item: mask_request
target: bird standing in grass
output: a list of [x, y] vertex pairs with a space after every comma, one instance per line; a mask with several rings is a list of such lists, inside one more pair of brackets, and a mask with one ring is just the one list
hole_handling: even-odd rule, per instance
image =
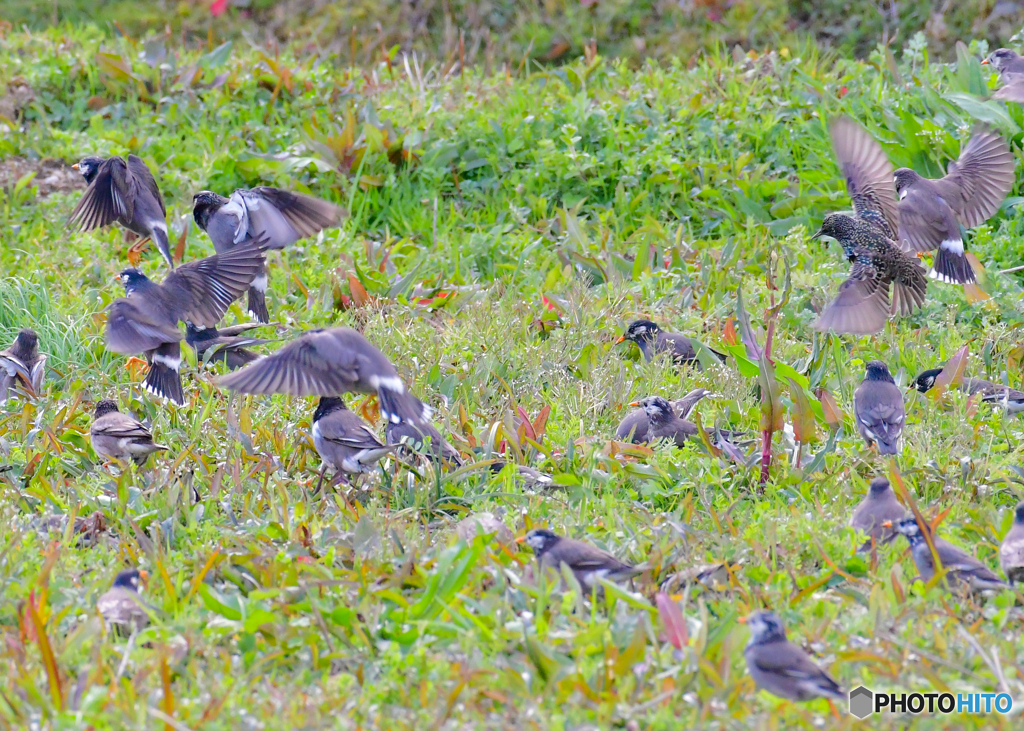
[[754, 613], [738, 621], [750, 627], [751, 637], [744, 653], [750, 674], [758, 688], [785, 699], [802, 702], [820, 698], [846, 700], [846, 695], [835, 679], [823, 670], [799, 647], [788, 641], [782, 622], [772, 613], [763, 611]]
[[1020, 502], [1015, 508], [1014, 519], [1010, 529], [1002, 541], [1000, 549], [1000, 562], [1005, 575], [1010, 582], [1015, 583], [1024, 582], [1024, 502]]
[[155, 443], [150, 429], [134, 418], [119, 411], [116, 403], [111, 400], [102, 400], [95, 406], [94, 419], [90, 429], [91, 443], [96, 454], [107, 461], [117, 461], [126, 466], [130, 460], [141, 466], [146, 462], [150, 454], [160, 451], [167, 451], [167, 447]]
[[950, 163], [946, 176], [935, 180], [924, 178], [910, 168], [896, 169], [894, 177], [896, 190], [899, 198], [899, 240], [906, 249], [917, 252], [936, 251], [930, 276], [946, 283], [964, 284], [976, 281], [975, 272], [968, 258], [960, 227], [971, 228], [983, 223], [996, 213], [1015, 181], [1015, 156], [1002, 136], [986, 128], [976, 130], [956, 161]]
[[0, 405], [5, 402], [10, 391], [14, 390], [19, 384], [34, 395], [41, 391], [44, 378], [47, 356], [38, 351], [38, 335], [34, 330], [26, 328], [19, 332], [11, 346], [0, 352]]
[[[980, 561], [959, 548], [942, 539], [932, 535], [932, 540], [942, 568], [947, 571], [946, 582], [949, 587], [957, 583], [976, 591], [1007, 588], [1007, 584]], [[935, 576], [937, 571], [931, 550], [924, 533], [915, 516], [909, 516], [890, 525], [907, 539], [922, 582], [927, 583]]]
[[850, 526], [860, 532], [868, 535], [869, 539], [859, 550], [870, 550], [872, 546], [888, 543], [897, 535], [893, 527], [885, 528], [884, 524], [897, 522], [906, 516], [906, 510], [898, 500], [892, 488], [889, 480], [883, 477], [876, 477], [871, 483], [868, 492], [851, 517]]
[[1024, 103], [1024, 58], [1010, 49], [1000, 48], [993, 52], [981, 62], [984, 66], [991, 64], [999, 73], [1003, 85], [993, 93], [992, 98], [1019, 103]]
[[[661, 354], [668, 354], [676, 365], [699, 363], [694, 340], [684, 335], [664, 331], [654, 322], [642, 318], [630, 323], [625, 332], [616, 340], [616, 344], [628, 341], [635, 343], [643, 354], [645, 361], [649, 361]], [[717, 351], [709, 349], [711, 353], [724, 363], [726, 355]]]
[[130, 154], [126, 160], [117, 156], [109, 158], [87, 157], [72, 167], [80, 172], [88, 184], [88, 188], [69, 217], [69, 226], [84, 232], [103, 227], [115, 222], [144, 238], [132, 247], [132, 252], [138, 252], [147, 239], [152, 239], [170, 267], [174, 268], [169, 242], [164, 202], [153, 175], [142, 159]]
[[607, 552], [587, 543], [562, 537], [547, 529], [534, 529], [525, 536], [517, 539], [518, 544], [524, 542], [533, 549], [542, 570], [552, 568], [559, 572], [562, 564], [567, 565], [583, 588], [588, 591], [597, 587], [600, 579], [605, 579], [612, 582], [625, 581], [642, 572], [638, 569], [621, 561]]
[[198, 330], [192, 323], [186, 322], [186, 343], [195, 350], [198, 361], [204, 362], [207, 352], [211, 353], [209, 362], [223, 362], [229, 370], [235, 370], [258, 360], [261, 356], [247, 349], [247, 347], [272, 342], [268, 339], [245, 336], [241, 334], [263, 326], [259, 323], [247, 323], [222, 328], [210, 327]]
[[337, 397], [321, 397], [312, 419], [312, 434], [315, 447], [323, 462], [317, 487], [318, 491], [327, 467], [332, 468], [336, 475], [335, 482], [346, 479], [346, 475], [356, 475], [373, 470], [373, 465], [394, 448], [383, 445], [366, 422], [347, 407], [342, 399]]
[[814, 327], [818, 330], [861, 335], [881, 332], [890, 313], [907, 316], [924, 303], [927, 281], [924, 270], [915, 257], [904, 252], [894, 240], [898, 236], [899, 220], [892, 167], [880, 146], [864, 129], [848, 118], [839, 117], [829, 126], [834, 150], [845, 179], [848, 193], [853, 203], [853, 214], [831, 213], [824, 218], [821, 228], [811, 238], [835, 239], [842, 247], [847, 260], [852, 264], [850, 275], [840, 287], [839, 294], [822, 312]]
[[[329, 202], [310, 196], [265, 186], [250, 189], [237, 189], [228, 199], [210, 191], [201, 191], [193, 197], [193, 216], [198, 226], [208, 234], [217, 252], [223, 253], [238, 245], [257, 239], [266, 239], [265, 249], [284, 249], [299, 240], [316, 234], [326, 228], [337, 225], [343, 216], [343, 209]], [[265, 299], [269, 276], [264, 265], [248, 289], [248, 308], [250, 316], [262, 323], [270, 322]]]
[[140, 582], [148, 578], [147, 572], [137, 569], [131, 569], [118, 572], [110, 589], [100, 596], [97, 602], [97, 608], [107, 624], [119, 632], [131, 633], [145, 628], [149, 623], [148, 605], [139, 594]]
[[905, 411], [902, 391], [897, 386], [886, 364], [877, 360], [866, 363], [866, 376], [854, 393], [854, 412], [858, 430], [869, 446], [875, 443], [881, 455], [894, 455], [899, 453], [899, 440], [903, 430], [905, 419]]
[[109, 306], [106, 332], [107, 348], [114, 352], [126, 354], [144, 353], [151, 368], [143, 384], [147, 391], [180, 405], [185, 403], [180, 376], [180, 342], [183, 337], [178, 325], [179, 321], [191, 322], [196, 328], [215, 327], [233, 302], [244, 292], [263, 264], [263, 254], [257, 241], [228, 252], [185, 264], [170, 273], [162, 283], [153, 282], [137, 269], [129, 268], [120, 273], [119, 278], [126, 291], [126, 297], [118, 299]]
[[[644, 408], [637, 408], [625, 417], [617, 426], [615, 434], [617, 440], [624, 441], [629, 441], [635, 444], [642, 444], [648, 441], [649, 418]], [[686, 419], [698, 402], [710, 392], [705, 389], [699, 388], [690, 392], [680, 399], [670, 404], [673, 411], [680, 419]]]
[[[958, 388], [970, 395], [980, 395], [982, 401], [1003, 408], [1008, 414], [1015, 415], [1024, 411], [1024, 392], [996, 383], [982, 379], [964, 376]], [[935, 368], [923, 371], [915, 378], [913, 385], [919, 392], [926, 393], [934, 387], [938, 377], [942, 372], [943, 368]]]

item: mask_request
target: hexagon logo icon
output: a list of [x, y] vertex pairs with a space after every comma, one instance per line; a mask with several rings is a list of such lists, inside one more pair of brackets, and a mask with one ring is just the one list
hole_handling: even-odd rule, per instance
[[864, 719], [873, 712], [873, 692], [863, 686], [859, 686], [849, 692], [849, 705], [850, 713], [859, 719]]

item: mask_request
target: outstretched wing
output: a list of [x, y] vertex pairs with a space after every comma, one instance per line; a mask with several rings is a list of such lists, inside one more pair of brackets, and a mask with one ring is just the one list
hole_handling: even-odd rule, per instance
[[838, 117], [831, 122], [829, 129], [836, 157], [845, 179], [848, 193], [853, 203], [855, 215], [879, 225], [888, 237], [895, 238], [899, 228], [899, 218], [892, 165], [879, 144], [858, 124], [847, 117]]
[[100, 166], [95, 177], [70, 215], [67, 226], [83, 231], [88, 231], [108, 225], [122, 217], [129, 221], [134, 211], [134, 200], [129, 183], [130, 171], [121, 157], [113, 157], [104, 161]]

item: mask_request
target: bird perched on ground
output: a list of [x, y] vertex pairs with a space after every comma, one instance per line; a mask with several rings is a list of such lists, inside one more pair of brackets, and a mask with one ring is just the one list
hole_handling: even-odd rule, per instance
[[[981, 401], [1002, 407], [1007, 413], [1013, 415], [1024, 411], [1024, 392], [999, 384], [979, 378], [964, 377], [959, 385], [959, 389], [971, 395], [981, 394]], [[933, 388], [938, 377], [942, 372], [943, 368], [935, 368], [922, 371], [914, 381], [913, 385], [921, 393], [927, 392]]]
[[98, 456], [108, 461], [116, 460], [125, 465], [131, 460], [141, 467], [151, 454], [158, 451], [167, 451], [167, 447], [154, 443], [151, 430], [134, 418], [119, 411], [116, 403], [111, 400], [102, 400], [95, 406], [94, 419], [90, 429], [90, 437], [93, 448]]
[[[624, 334], [617, 339], [616, 344], [628, 341], [635, 343], [640, 349], [646, 361], [650, 361], [662, 353], [668, 354], [677, 365], [699, 363], [694, 342], [691, 338], [680, 334], [663, 331], [656, 323], [645, 319], [641, 319], [630, 323]], [[709, 349], [722, 363], [726, 360], [726, 355], [717, 351]]]
[[1008, 580], [1013, 583], [1024, 582], [1024, 501], [1016, 505], [1014, 521], [1002, 542], [1000, 549], [1000, 560], [1001, 566]]
[[[693, 423], [680, 417], [666, 399], [655, 395], [629, 405], [634, 406], [639, 406], [643, 409], [648, 420], [648, 426], [646, 436], [646, 443], [662, 440], [666, 440], [673, 443], [678, 447], [682, 447], [688, 439], [699, 436], [698, 427]], [[739, 435], [728, 431], [722, 431], [721, 437], [728, 439]], [[717, 436], [714, 432], [708, 432], [708, 437], [714, 442]]]
[[854, 412], [858, 430], [869, 446], [876, 444], [880, 454], [886, 455], [899, 453], [898, 441], [902, 433], [905, 420], [903, 393], [897, 386], [886, 364], [878, 360], [867, 362], [865, 378], [854, 392]]
[[[265, 186], [250, 189], [236, 189], [229, 199], [209, 191], [200, 191], [193, 198], [193, 217], [199, 227], [209, 235], [217, 252], [222, 253], [256, 238], [266, 238], [268, 249], [284, 249], [299, 240], [316, 234], [321, 230], [338, 224], [344, 213], [343, 209], [329, 202], [310, 196]], [[248, 291], [248, 309], [251, 316], [262, 323], [269, 323], [269, 315], [264, 299], [268, 284], [267, 270], [263, 267]]]
[[553, 568], [559, 572], [562, 564], [567, 565], [583, 588], [588, 591], [599, 586], [599, 580], [604, 579], [614, 582], [627, 580], [639, 574], [641, 570], [621, 561], [609, 553], [588, 543], [562, 537], [547, 529], [535, 529], [515, 541], [519, 543], [524, 542], [533, 549], [541, 569]]
[[877, 476], [871, 483], [868, 492], [851, 517], [850, 527], [869, 536], [869, 540], [861, 546], [860, 551], [870, 550], [872, 546], [888, 543], [896, 536], [895, 529], [883, 527], [885, 523], [895, 523], [907, 516], [906, 510], [897, 499], [888, 479]]
[[[622, 441], [629, 441], [635, 444], [640, 444], [648, 442], [648, 431], [649, 419], [643, 407], [636, 409], [629, 414], [619, 423], [615, 433], [616, 439]], [[690, 392], [680, 399], [670, 404], [674, 412], [680, 419], [687, 419], [695, 406], [699, 401], [710, 393], [705, 389], [699, 388]]]
[[1008, 48], [1000, 48], [993, 52], [981, 62], [984, 66], [990, 64], [999, 72], [1003, 86], [995, 91], [992, 96], [994, 99], [1024, 103], [1024, 58]]
[[[526, 487], [535, 490], [546, 490], [552, 488], [554, 484], [554, 480], [551, 475], [521, 464], [514, 464], [515, 471], [519, 479], [522, 480]], [[501, 459], [494, 459], [490, 466], [492, 474], [496, 475], [502, 472], [509, 463]]]
[[429, 426], [430, 408], [411, 393], [399, 376], [393, 364], [361, 334], [351, 328], [337, 327], [306, 332], [271, 355], [264, 357], [241, 369], [217, 378], [218, 385], [233, 391], [251, 394], [285, 394], [293, 396], [336, 396], [346, 393], [377, 393], [382, 413], [391, 424], [411, 423], [421, 428]]
[[853, 215], [832, 212], [826, 216], [820, 229], [811, 238], [835, 239], [842, 247], [847, 260], [852, 264], [850, 275], [840, 287], [838, 296], [826, 307], [815, 324], [816, 330], [852, 334], [870, 334], [882, 331], [889, 314], [909, 315], [924, 302], [927, 283], [925, 272], [915, 257], [904, 252], [894, 240], [898, 235], [899, 221], [892, 166], [879, 145], [864, 129], [848, 118], [840, 117], [831, 122], [830, 129], [834, 150], [845, 179], [848, 193], [853, 203]]
[[321, 397], [312, 419], [312, 434], [315, 447], [323, 462], [316, 491], [318, 491], [327, 467], [333, 469], [336, 475], [335, 482], [346, 479], [345, 475], [356, 475], [373, 470], [373, 465], [394, 448], [382, 444], [370, 427], [362, 418], [347, 408], [343, 400], [337, 397]]
[[976, 281], [975, 273], [968, 258], [960, 227], [971, 228], [984, 222], [996, 212], [1015, 182], [1015, 157], [1006, 141], [997, 133], [983, 127], [976, 130], [956, 161], [950, 163], [945, 177], [933, 180], [921, 176], [910, 168], [896, 169], [894, 177], [896, 190], [899, 197], [899, 242], [911, 251], [922, 252], [936, 251], [930, 276], [944, 282], [962, 284]]
[[185, 340], [195, 351], [200, 364], [205, 360], [207, 351], [211, 353], [209, 362], [223, 362], [229, 370], [236, 370], [262, 357], [245, 348], [270, 342], [270, 339], [242, 336], [245, 332], [264, 326], [259, 323], [246, 323], [219, 329], [212, 327], [199, 330], [191, 323], [187, 321]]
[[185, 402], [180, 377], [180, 342], [183, 336], [178, 326], [179, 321], [191, 322], [196, 328], [215, 327], [230, 306], [246, 289], [263, 264], [263, 255], [258, 242], [253, 242], [221, 254], [185, 264], [170, 273], [162, 283], [153, 282], [137, 269], [131, 268], [122, 271], [119, 276], [127, 295], [109, 305], [106, 332], [107, 348], [114, 352], [126, 354], [145, 353], [150, 369], [143, 385], [148, 391], [182, 406]]
[[148, 577], [147, 572], [137, 569], [130, 569], [119, 572], [116, 576], [111, 589], [100, 596], [97, 602], [97, 608], [107, 624], [120, 631], [131, 633], [145, 628], [149, 623], [148, 605], [139, 594], [140, 580], [145, 581]]
[[[982, 563], [959, 548], [942, 539], [932, 535], [932, 541], [942, 567], [947, 570], [946, 579], [947, 586], [953, 586], [957, 582], [975, 591], [1004, 588], [1008, 585]], [[913, 558], [922, 582], [927, 583], [936, 575], [936, 569], [933, 556], [921, 527], [914, 516], [909, 516], [885, 527], [895, 527], [896, 531], [907, 538]]]
[[68, 225], [81, 231], [89, 231], [115, 222], [144, 238], [132, 248], [137, 252], [146, 238], [152, 239], [171, 268], [174, 266], [169, 243], [164, 202], [153, 175], [142, 159], [130, 154], [126, 160], [117, 156], [106, 159], [95, 157], [86, 157], [72, 167], [80, 172], [88, 184], [88, 188], [70, 215]]
[[38, 349], [38, 335], [34, 330], [25, 328], [19, 332], [11, 346], [0, 352], [0, 405], [5, 402], [9, 393], [19, 385], [34, 394], [38, 394], [41, 390], [45, 374], [46, 355], [40, 353]]
[[751, 637], [744, 652], [750, 674], [757, 687], [779, 697], [793, 701], [808, 701], [817, 698], [846, 699], [845, 693], [831, 676], [823, 670], [798, 646], [788, 641], [785, 630], [780, 620], [772, 612], [760, 611], [739, 620], [750, 627]]

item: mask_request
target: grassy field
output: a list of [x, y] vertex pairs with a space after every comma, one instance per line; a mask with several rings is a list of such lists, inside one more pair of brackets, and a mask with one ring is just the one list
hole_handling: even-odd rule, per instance
[[[981, 99], [996, 82], [965, 47], [955, 65], [932, 64], [920, 43], [861, 62], [820, 56], [812, 45], [756, 54], [709, 52], [691, 68], [681, 61], [636, 66], [588, 54], [555, 68], [451, 71], [400, 56], [352, 70], [345, 55], [261, 51], [239, 42], [192, 51], [87, 31], [10, 32], [0, 43], [0, 242], [0, 343], [33, 325], [51, 361], [47, 391], [35, 402], [11, 400], [0, 415], [0, 723], [9, 728], [286, 729], [888, 728], [888, 722], [833, 718], [825, 702], [791, 705], [754, 690], [742, 653], [749, 633], [735, 619], [760, 606], [773, 607], [799, 642], [847, 688], [1024, 692], [1024, 635], [1013, 592], [974, 600], [919, 583], [902, 541], [865, 558], [846, 523], [872, 477], [894, 469], [926, 516], [945, 515], [939, 532], [992, 566], [1022, 490], [1021, 422], [952, 393], [942, 400], [911, 394], [904, 450], [894, 466], [866, 450], [852, 423], [852, 396], [867, 360], [885, 359], [901, 385], [968, 346], [970, 374], [1021, 386], [1021, 281], [999, 270], [1020, 264], [1021, 215], [1015, 190], [997, 217], [971, 235], [991, 299], [969, 304], [961, 288], [930, 284], [926, 307], [873, 338], [821, 337], [809, 325], [848, 272], [839, 250], [808, 239], [825, 212], [848, 206], [823, 121], [839, 112], [854, 116], [882, 142], [894, 163], [938, 175], [977, 121], [989, 122], [1020, 145], [1024, 111]], [[72, 236], [63, 223], [84, 187], [65, 167], [86, 154], [140, 154], [154, 169], [186, 261], [214, 253], [191, 221], [191, 194], [263, 183], [314, 193], [348, 207], [343, 227], [272, 257], [270, 335], [285, 341], [303, 329], [340, 323], [360, 328], [436, 411], [437, 424], [472, 461], [498, 454], [553, 474], [558, 488], [538, 493], [486, 467], [414, 472], [389, 461], [357, 491], [310, 496], [320, 464], [309, 436], [313, 399], [230, 397], [193, 363], [186, 369], [184, 409], [152, 402], [122, 358], [104, 351], [103, 308], [122, 292], [112, 276], [126, 265], [127, 244], [117, 229]], [[763, 344], [774, 304], [775, 416], [800, 425], [802, 461], [789, 430], [775, 433], [770, 477], [699, 445], [624, 450], [610, 440], [630, 401], [653, 393], [674, 397], [701, 385], [715, 392], [697, 408], [701, 423], [759, 433], [765, 372], [737, 340], [740, 288], [753, 333]], [[537, 525], [594, 543], [647, 569], [635, 584], [593, 603], [534, 576], [530, 554], [484, 539], [458, 542], [453, 526], [470, 512], [498, 513], [518, 536]], [[171, 451], [137, 471], [103, 470], [87, 442], [93, 402], [110, 396], [145, 420]], [[640, 315], [732, 354], [727, 366], [679, 370], [614, 341]], [[126, 564], [146, 567], [154, 621], [133, 642], [104, 631], [94, 603]], [[727, 591], [683, 588], [679, 572], [720, 560], [740, 564]], [[903, 718], [914, 729], [1018, 727], [1017, 715]], [[54, 516], [98, 514], [106, 528], [86, 541]], [[662, 585], [685, 620], [686, 633], [665, 631], [673, 611], [655, 601]], [[833, 396], [844, 416], [833, 431], [815, 395], [820, 388]], [[151, 249], [142, 268], [160, 278], [165, 268]], [[528, 442], [522, 416], [538, 427]], [[226, 321], [246, 318], [236, 303]]]

